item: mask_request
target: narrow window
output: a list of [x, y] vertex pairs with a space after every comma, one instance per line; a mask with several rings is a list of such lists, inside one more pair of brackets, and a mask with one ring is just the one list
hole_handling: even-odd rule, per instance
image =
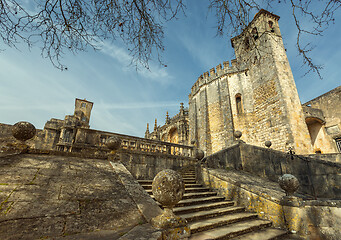
[[82, 118], [83, 123], [84, 122], [88, 119], [84, 116]]
[[268, 24], [271, 32], [274, 32], [274, 28], [273, 23], [272, 21], [269, 21]]
[[258, 31], [256, 27], [255, 26], [252, 30], [252, 35], [255, 41], [256, 40], [258, 39]]
[[241, 96], [242, 95], [238, 94], [236, 96], [236, 102], [237, 114], [243, 113], [242, 112], [242, 107]]
[[85, 108], [86, 107], [86, 103], [81, 103], [81, 108]]
[[248, 50], [249, 50], [250, 46], [249, 38], [247, 37], [246, 36], [244, 43], [245, 41], [245, 49]]
[[341, 153], [341, 138], [336, 138], [335, 140], [338, 151]]

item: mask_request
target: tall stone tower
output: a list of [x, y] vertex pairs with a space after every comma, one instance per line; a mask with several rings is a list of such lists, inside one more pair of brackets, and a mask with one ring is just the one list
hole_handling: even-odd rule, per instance
[[191, 142], [195, 142], [198, 147], [211, 154], [231, 145], [234, 141], [233, 132], [239, 129], [243, 134], [242, 139], [247, 143], [255, 145], [264, 146], [264, 142], [268, 140], [272, 141], [274, 149], [285, 151], [290, 147], [294, 148], [297, 153], [313, 153], [310, 138], [290, 66], [287, 58], [278, 23], [279, 17], [262, 9], [244, 30], [241, 34], [231, 39], [232, 46], [234, 47], [236, 58], [230, 67], [229, 62], [224, 62], [224, 68], [219, 65], [200, 77], [193, 87], [189, 96], [190, 118], [190, 136]]
[[75, 107], [74, 116], [78, 118], [82, 127], [88, 128], [90, 127], [89, 124], [91, 112], [93, 106], [93, 102], [88, 101], [84, 99], [83, 100], [81, 99], [76, 98], [75, 103]]

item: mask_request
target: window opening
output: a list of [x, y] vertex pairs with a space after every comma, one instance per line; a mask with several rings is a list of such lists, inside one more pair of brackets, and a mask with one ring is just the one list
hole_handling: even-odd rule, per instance
[[86, 103], [81, 103], [81, 107], [84, 108], [86, 107]]
[[341, 152], [341, 138], [336, 138], [335, 140], [338, 151]]
[[242, 113], [242, 108], [241, 95], [237, 95], [236, 97], [236, 101], [237, 113], [238, 114]]
[[269, 26], [271, 32], [274, 32], [274, 28], [273, 23], [274, 22], [270, 21], [268, 22]]
[[256, 27], [255, 26], [252, 30], [252, 35], [255, 41], [256, 40], [258, 39], [258, 31]]
[[249, 39], [250, 38], [246, 37], [244, 42], [245, 44], [245, 48], [247, 51], [250, 47], [250, 44]]

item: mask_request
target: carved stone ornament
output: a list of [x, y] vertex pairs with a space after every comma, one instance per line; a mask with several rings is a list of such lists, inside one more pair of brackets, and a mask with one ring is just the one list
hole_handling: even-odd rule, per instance
[[285, 190], [287, 196], [292, 196], [297, 189], [298, 189], [300, 185], [298, 179], [294, 176], [290, 174], [284, 174], [283, 176], [279, 177], [279, 184], [282, 189]]
[[22, 122], [18, 122], [12, 126], [12, 134], [17, 140], [24, 141], [28, 140], [34, 137], [36, 133], [36, 129], [33, 124], [29, 123], [30, 122], [20, 121]]
[[115, 151], [119, 149], [121, 145], [121, 139], [116, 136], [113, 136], [109, 137], [106, 141], [106, 145], [111, 151]]
[[240, 131], [235, 131], [234, 133], [234, 137], [238, 139], [242, 136], [242, 132]]
[[162, 229], [166, 229], [180, 227], [187, 225], [187, 221], [177, 216], [173, 213], [172, 209], [181, 199], [185, 191], [185, 188], [183, 180], [180, 174], [170, 169], [166, 169], [158, 173], [155, 177], [152, 184], [152, 189], [153, 195], [158, 202], [162, 204], [164, 208], [164, 213], [152, 219], [152, 225], [157, 228]]

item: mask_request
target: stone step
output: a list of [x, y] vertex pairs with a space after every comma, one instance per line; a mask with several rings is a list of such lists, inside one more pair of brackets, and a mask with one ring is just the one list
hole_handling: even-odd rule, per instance
[[[280, 237], [287, 235], [287, 231], [279, 229], [273, 228], [265, 228], [267, 229], [262, 229], [255, 232], [248, 233], [237, 237], [233, 238], [233, 240], [253, 240], [257, 239], [268, 240], [277, 239]], [[289, 239], [291, 239], [290, 237]]]
[[198, 187], [202, 187], [202, 184], [196, 184], [198, 183], [190, 184], [186, 184], [185, 182], [185, 188], [191, 188]]
[[175, 207], [173, 210], [175, 214], [183, 214], [187, 213], [194, 212], [202, 211], [212, 209], [221, 208], [225, 207], [234, 206], [235, 203], [232, 201], [223, 201], [219, 202], [207, 203], [196, 205], [187, 206], [181, 207]]
[[[185, 193], [182, 198], [182, 200], [191, 199], [201, 198], [206, 197], [215, 196], [218, 194], [215, 192], [200, 192], [196, 193]], [[152, 194], [152, 192], [150, 191], [147, 193]], [[152, 198], [155, 198], [153, 197], [155, 196], [151, 195]]]
[[195, 184], [196, 182], [196, 180], [184, 180], [185, 185], [188, 184]]
[[177, 216], [179, 216], [186, 219], [189, 222], [197, 221], [203, 219], [211, 218], [214, 217], [228, 214], [233, 213], [242, 212], [246, 209], [244, 207], [232, 206], [230, 207], [219, 208], [215, 209], [202, 211], [197, 212], [193, 212], [184, 214], [180, 214]]
[[140, 184], [145, 190], [150, 189], [152, 189], [152, 185], [150, 184], [151, 185]]
[[140, 185], [145, 184], [152, 184], [153, 180], [137, 180], [139, 184], [142, 184]]
[[[262, 220], [256, 219], [255, 220], [251, 220], [240, 222], [235, 223], [205, 231], [192, 234], [190, 238], [188, 238], [192, 240], [215, 239], [230, 239], [234, 237], [240, 236], [240, 235], [271, 226], [271, 222], [266, 220]], [[259, 240], [263, 240], [261, 237]], [[253, 240], [257, 240], [257, 237], [256, 239]]]
[[192, 193], [185, 193], [182, 198], [183, 200], [188, 199], [200, 198], [204, 197], [215, 196], [218, 194], [215, 192], [196, 192]]
[[196, 205], [206, 203], [214, 202], [225, 201], [225, 197], [213, 196], [211, 197], [206, 197], [202, 198], [190, 199], [180, 200], [176, 206], [174, 207], [181, 207], [185, 206]]
[[186, 193], [195, 192], [206, 192], [210, 191], [210, 189], [206, 187], [193, 187], [195, 188], [186, 187], [185, 190]]
[[185, 175], [187, 176], [182, 176], [183, 179], [196, 179], [196, 176], [194, 175]]
[[[208, 191], [211, 189], [207, 188], [186, 188], [185, 190], [185, 194], [187, 194], [186, 196], [189, 196], [187, 197], [188, 199], [191, 195], [188, 194], [197, 194], [195, 195], [198, 196], [202, 196], [202, 194], [207, 193], [211, 193], [206, 196], [211, 195], [217, 195], [215, 194], [217, 193], [213, 192]], [[152, 190], [151, 188], [147, 189], [145, 187], [145, 189], [147, 193], [152, 194]], [[185, 199], [186, 198], [185, 195], [182, 199]], [[194, 199], [195, 197], [195, 196], [193, 197]]]
[[196, 174], [193, 174], [188, 173], [180, 175], [184, 178], [188, 177], [193, 178], [197, 177], [196, 176]]
[[237, 212], [239, 213], [234, 213], [226, 215], [216, 217], [203, 220], [197, 222], [193, 222], [189, 224], [190, 229], [192, 234], [199, 232], [204, 231], [223, 226], [229, 224], [237, 222], [244, 221], [257, 218], [259, 216], [258, 215], [254, 213], [244, 212]]
[[[196, 188], [200, 189], [201, 188], [206, 189], [210, 189], [208, 188], [201, 187], [203, 186], [201, 184], [197, 184], [189, 183], [190, 184], [185, 184], [185, 189], [187, 192], [187, 189], [191, 189]], [[142, 183], [139, 184], [145, 189], [152, 189], [152, 183], [149, 184], [148, 182], [147, 184], [145, 183], [140, 184]]]
[[184, 181], [196, 181], [196, 178], [194, 177], [190, 178], [183, 178]]

